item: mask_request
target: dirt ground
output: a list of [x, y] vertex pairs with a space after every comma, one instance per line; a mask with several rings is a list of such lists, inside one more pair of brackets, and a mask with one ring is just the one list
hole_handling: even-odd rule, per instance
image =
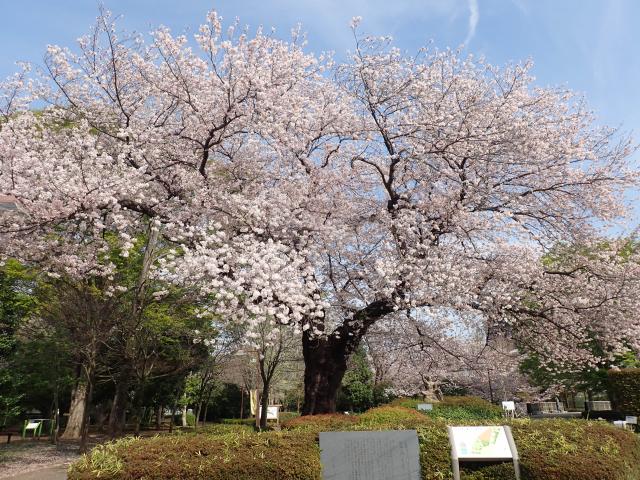
[[46, 480], [56, 480], [66, 478], [66, 467], [78, 457], [77, 449], [59, 449], [44, 439], [40, 440], [13, 441], [9, 444], [0, 444], [0, 478], [11, 478], [17, 480], [39, 479]]
[[[61, 480], [66, 479], [66, 468], [79, 457], [78, 450], [80, 446], [76, 443], [61, 444], [58, 448], [50, 443], [46, 436], [39, 439], [22, 439], [14, 434], [10, 444], [6, 444], [6, 436], [0, 436], [0, 479], [25, 480]], [[108, 441], [109, 437], [103, 433], [95, 432], [89, 434], [89, 448]], [[140, 436], [151, 436], [169, 434], [168, 429], [162, 430], [147, 430], [140, 432]]]

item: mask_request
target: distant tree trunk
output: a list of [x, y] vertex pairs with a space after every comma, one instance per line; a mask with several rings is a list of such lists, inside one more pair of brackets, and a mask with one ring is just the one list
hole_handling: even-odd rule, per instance
[[162, 405], [158, 405], [156, 409], [156, 413], [155, 418], [156, 430], [160, 430], [162, 427], [163, 414], [164, 410], [164, 406]]
[[80, 374], [72, 391], [71, 403], [69, 411], [69, 418], [65, 430], [60, 438], [66, 440], [77, 440], [82, 437], [83, 421], [85, 417], [85, 413], [88, 407], [88, 382], [83, 372]]
[[184, 405], [182, 409], [182, 427], [186, 427], [188, 426], [187, 417], [187, 405]]
[[109, 422], [108, 426], [109, 434], [112, 439], [120, 436], [124, 433], [126, 416], [126, 410], [128, 403], [128, 397], [131, 379], [131, 372], [129, 368], [124, 368], [117, 377], [115, 387], [115, 392], [109, 417]]
[[89, 407], [91, 403], [92, 396], [93, 390], [93, 377], [92, 372], [89, 372], [87, 376], [88, 378], [86, 390], [85, 401], [85, 405], [84, 412], [82, 420], [82, 431], [80, 440], [80, 444], [79, 453], [86, 453], [88, 449], [88, 440], [90, 421]]
[[487, 370], [488, 386], [489, 387], [490, 399], [491, 403], [495, 402], [494, 401], [494, 395], [492, 383], [490, 370]]
[[171, 414], [169, 426], [169, 433], [172, 433], [175, 420], [176, 409], [175, 404], [171, 410]]
[[59, 393], [58, 382], [56, 381], [53, 400], [53, 406], [52, 413], [51, 417], [53, 422], [53, 428], [52, 433], [50, 439], [51, 443], [57, 444], [59, 431]]
[[208, 401], [205, 405], [202, 422], [202, 423], [203, 428], [206, 424], [208, 411], [209, 402]]
[[134, 427], [134, 435], [138, 436], [141, 430], [141, 424], [145, 416], [146, 412], [146, 407], [142, 406], [138, 406], [135, 411], [136, 411]]
[[195, 414], [194, 429], [196, 432], [200, 421], [200, 416], [202, 408], [202, 401], [200, 401], [197, 405]]
[[105, 406], [102, 402], [96, 406], [96, 426], [98, 431], [103, 432], [105, 424], [107, 420], [107, 414]]
[[269, 395], [269, 380], [263, 382], [263, 387], [261, 395], [260, 424], [260, 429], [266, 429], [267, 425], [267, 418]]

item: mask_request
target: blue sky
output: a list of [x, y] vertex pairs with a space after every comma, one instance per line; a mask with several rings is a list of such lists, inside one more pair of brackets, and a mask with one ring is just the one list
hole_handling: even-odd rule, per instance
[[[159, 25], [166, 25], [178, 33], [194, 32], [208, 10], [215, 9], [229, 22], [239, 16], [242, 25], [276, 27], [279, 36], [288, 37], [291, 28], [300, 22], [307, 34], [311, 51], [333, 50], [341, 55], [354, 45], [348, 23], [353, 16], [363, 16], [361, 31], [377, 35], [392, 35], [398, 46], [411, 52], [430, 41], [438, 48], [457, 47], [465, 42], [467, 52], [486, 57], [490, 63], [499, 64], [532, 58], [535, 64], [533, 72], [539, 85], [567, 86], [585, 95], [601, 123], [621, 127], [640, 139], [640, 105], [638, 91], [640, 84], [640, 56], [637, 49], [640, 44], [640, 1], [633, 0], [263, 0], [103, 0], [103, 4], [114, 13], [124, 15], [120, 23], [124, 28], [145, 33]], [[5, 77], [15, 70], [15, 60], [26, 60], [40, 65], [46, 44], [72, 46], [76, 38], [87, 32], [97, 13], [99, 2], [95, 0], [0, 0], [2, 23], [0, 30], [0, 77]]]

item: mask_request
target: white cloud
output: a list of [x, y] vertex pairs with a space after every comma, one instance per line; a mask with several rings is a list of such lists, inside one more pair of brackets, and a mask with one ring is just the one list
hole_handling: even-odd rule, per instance
[[467, 47], [473, 37], [474, 37], [479, 20], [480, 13], [479, 10], [478, 0], [468, 0], [468, 5], [470, 14], [469, 18], [468, 31], [464, 43]]

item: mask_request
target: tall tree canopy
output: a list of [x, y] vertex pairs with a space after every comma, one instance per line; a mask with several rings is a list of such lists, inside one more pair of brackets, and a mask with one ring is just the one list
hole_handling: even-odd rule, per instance
[[[125, 254], [149, 218], [176, 252], [153, 263], [152, 273], [180, 284], [197, 284], [203, 294], [215, 297], [215, 310], [230, 322], [287, 324], [302, 332], [305, 367], [305, 414], [334, 411], [336, 394], [349, 357], [373, 324], [399, 310], [418, 310], [433, 316], [474, 315], [483, 320], [488, 337], [502, 331], [519, 336], [522, 343], [557, 361], [594, 355], [585, 343], [595, 333], [615, 348], [621, 347], [618, 337], [638, 339], [638, 319], [626, 314], [635, 308], [638, 275], [636, 262], [610, 263], [606, 275], [589, 275], [590, 268], [547, 268], [539, 258], [557, 242], [590, 243], [597, 227], [622, 216], [624, 189], [636, 185], [637, 173], [628, 160], [633, 146], [613, 130], [597, 127], [583, 101], [566, 90], [534, 87], [529, 63], [498, 68], [455, 52], [422, 50], [412, 57], [393, 47], [391, 39], [359, 35], [354, 19], [355, 51], [345, 63], [335, 63], [330, 56], [307, 54], [299, 31], [289, 43], [258, 31], [253, 35], [234, 24], [224, 33], [219, 15], [212, 11], [192, 41], [161, 27], [146, 39], [118, 33], [108, 13], [102, 13], [90, 34], [80, 40], [78, 50], [49, 46], [42, 75], [19, 74], [7, 81], [0, 99], [0, 192], [14, 197], [21, 210], [0, 216], [2, 254], [45, 264], [54, 274], [110, 276], [114, 266], [98, 260], [107, 248], [105, 231], [117, 234]], [[602, 265], [598, 258], [584, 258], [597, 269]]]

